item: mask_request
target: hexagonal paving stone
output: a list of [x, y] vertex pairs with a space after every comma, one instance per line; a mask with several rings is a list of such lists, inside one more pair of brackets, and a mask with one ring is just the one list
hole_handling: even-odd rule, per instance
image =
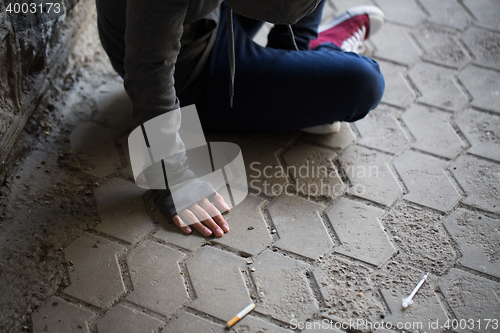
[[88, 323], [93, 320], [96, 316], [95, 314], [78, 306], [72, 304], [58, 297], [52, 297], [44, 303], [44, 305], [32, 313], [33, 333], [51, 332], [56, 333], [90, 333]]
[[454, 71], [450, 69], [426, 63], [419, 63], [412, 68], [408, 74], [410, 78], [415, 84], [422, 94], [417, 100], [424, 103], [454, 111], [461, 109], [468, 100], [467, 96], [465, 94], [459, 87], [454, 77]]
[[422, 53], [416, 44], [412, 40], [409, 34], [410, 30], [390, 23], [385, 23], [377, 34], [369, 38], [376, 48], [375, 57], [403, 64], [408, 66], [413, 64], [418, 61]]
[[489, 321], [489, 326], [487, 327], [487, 319], [498, 319], [500, 305], [500, 301], [497, 295], [500, 295], [500, 284], [476, 275], [453, 268], [443, 279], [439, 284], [439, 286], [457, 319], [473, 319], [475, 323], [473, 329], [460, 329], [460, 325], [453, 331], [462, 332], [493, 332], [498, 331], [492, 325], [494, 321]]
[[371, 280], [370, 275], [374, 273], [373, 268], [369, 268], [359, 262], [357, 263], [347, 259], [330, 254], [324, 258], [320, 263], [313, 271], [314, 277], [318, 284], [321, 293], [326, 303], [326, 309], [320, 314], [325, 317], [340, 321], [346, 324], [353, 320], [379, 321], [384, 312], [383, 306], [377, 295], [377, 291]]
[[102, 222], [94, 229], [125, 241], [131, 244], [135, 243], [153, 229], [153, 225], [150, 217], [146, 209], [145, 203], [142, 196], [145, 190], [134, 184], [121, 179], [116, 178], [108, 181], [102, 186], [96, 190], [95, 195], [98, 211]]
[[461, 197], [443, 170], [447, 167], [447, 163], [437, 158], [410, 151], [408, 151], [394, 161], [394, 166], [403, 180], [409, 191], [410, 192], [404, 195], [404, 199], [439, 211], [446, 212], [453, 208]]
[[380, 266], [396, 252], [393, 246], [379, 221], [380, 217], [384, 214], [383, 210], [353, 201], [342, 198], [326, 211], [326, 213], [342, 245], [335, 248], [335, 252], [366, 262], [375, 266]]
[[111, 309], [106, 315], [97, 322], [97, 328], [99, 333], [112, 333], [116, 332], [125, 333], [138, 333], [136, 332], [152, 333], [156, 332], [163, 324], [161, 321], [146, 314], [120, 304], [118, 304]]
[[183, 311], [170, 321], [168, 323], [162, 331], [166, 333], [175, 333], [179, 332], [186, 333], [198, 333], [202, 332], [211, 333], [220, 333], [225, 330], [224, 326], [215, 323], [206, 319], [187, 312]]
[[489, 29], [496, 30], [500, 30], [500, 3], [495, 0], [464, 0], [463, 2], [466, 7], [470, 10], [477, 20], [475, 24]]
[[[343, 194], [345, 190], [345, 186], [339, 176], [336, 168], [332, 161], [337, 157], [336, 153], [330, 150], [302, 143], [298, 143], [291, 150], [284, 154], [283, 158], [287, 164], [286, 170], [289, 176], [294, 182], [294, 189], [292, 193], [299, 195], [310, 197], [321, 197], [334, 198]], [[279, 189], [278, 195], [290, 190], [288, 186]]]
[[402, 189], [388, 165], [391, 159], [391, 157], [379, 152], [359, 146], [354, 146], [345, 151], [339, 158], [339, 161], [344, 173], [350, 181], [349, 194], [379, 203], [386, 206], [391, 206], [403, 193]]
[[474, 58], [473, 63], [483, 66], [500, 69], [500, 33], [482, 29], [475, 27], [470, 27], [461, 37], [473, 54]]
[[272, 196], [273, 194], [272, 190], [273, 186], [282, 187], [287, 181], [286, 175], [276, 156], [277, 151], [280, 149], [280, 146], [254, 139], [255, 138], [246, 137], [237, 141], [237, 143], [241, 148], [245, 165], [250, 190], [257, 191], [258, 194], [262, 194]]
[[387, 20], [393, 22], [405, 25], [414, 26], [418, 25], [426, 16], [414, 0], [408, 0], [404, 1], [398, 0], [375, 0], [376, 3], [383, 11]]
[[402, 306], [402, 298], [409, 296], [398, 292], [392, 293], [386, 290], [381, 290], [381, 294], [390, 310], [389, 314], [384, 317], [384, 322], [391, 323], [392, 327], [396, 328], [398, 324], [410, 331], [423, 331], [433, 333], [443, 332], [442, 326], [435, 328], [428, 323], [437, 322], [441, 325], [445, 323], [448, 317], [440, 301], [432, 292], [425, 293], [422, 287], [413, 299], [415, 303], [404, 310]]
[[255, 256], [272, 243], [272, 239], [259, 207], [264, 201], [248, 196], [245, 200], [230, 211], [230, 213], [223, 215], [231, 230], [222, 237], [213, 239], [214, 242], [224, 245], [247, 254]]
[[[259, 332], [266, 333], [293, 333], [289, 330], [268, 322], [256, 317], [248, 315], [241, 320], [232, 327], [228, 332], [241, 333]], [[228, 330], [223, 331], [227, 332]]]
[[170, 315], [179, 309], [182, 305], [188, 301], [188, 296], [180, 270], [178, 262], [184, 258], [184, 254], [157, 243], [146, 241], [139, 245], [127, 255], [127, 261], [133, 287], [133, 291], [126, 297], [127, 301], [134, 303], [166, 316]]
[[484, 109], [491, 110], [500, 113], [500, 77], [496, 71], [489, 70], [473, 66], [469, 66], [458, 74], [461, 82], [467, 89], [473, 97], [471, 105]]
[[266, 250], [264, 253], [257, 257], [253, 266], [256, 270], [252, 274], [262, 303], [258, 303], [258, 312], [269, 315], [276, 319], [290, 324], [293, 318], [298, 321], [303, 321], [313, 315], [319, 308], [306, 276], [306, 270], [310, 267], [304, 263], [278, 253]]
[[477, 208], [496, 213], [500, 213], [500, 205], [499, 201], [500, 185], [499, 178], [500, 170], [500, 166], [491, 162], [468, 155], [461, 155], [450, 167], [451, 171], [464, 190], [467, 196], [463, 201], [463, 203]]
[[481, 156], [498, 161], [500, 161], [500, 117], [491, 115], [487, 113], [476, 111], [468, 108], [455, 119], [457, 124], [471, 144], [471, 146], [468, 151], [473, 154]]
[[245, 259], [211, 247], [205, 246], [194, 255], [187, 260], [186, 264], [192, 284], [196, 298], [189, 306], [193, 308], [218, 318], [224, 321], [228, 321], [237, 313], [252, 303], [242, 273], [246, 269], [247, 263]]
[[333, 248], [333, 243], [325, 227], [319, 214], [323, 207], [295, 196], [283, 195], [268, 206], [268, 210], [273, 222], [275, 225], [280, 239], [273, 244], [280, 248], [312, 259], [316, 259]]
[[154, 237], [167, 242], [188, 250], [191, 251], [195, 251], [205, 244], [209, 237], [205, 237], [199, 233], [196, 229], [192, 228], [192, 232], [190, 234], [186, 234], [179, 229], [174, 223], [168, 220], [158, 211], [155, 215], [160, 216], [154, 220], [159, 222], [160, 229], [154, 233]]
[[85, 158], [84, 164], [82, 167], [84, 172], [102, 178], [117, 170], [121, 166], [120, 159], [115, 143], [115, 139], [119, 136], [119, 132], [107, 128], [92, 122], [87, 122], [76, 128], [69, 136], [71, 147], [74, 151], [78, 151], [83, 153]]
[[399, 111], [393, 108], [385, 106], [379, 106], [378, 108], [372, 111], [363, 119], [354, 123], [360, 134], [360, 138], [358, 140], [358, 144], [390, 153], [397, 154], [405, 149], [410, 145], [410, 141], [403, 131], [396, 117], [398, 116]]
[[415, 93], [405, 78], [406, 68], [403, 66], [396, 65], [392, 63], [383, 61], [379, 61], [380, 68], [384, 76], [386, 86], [382, 101], [386, 103], [404, 108], [411, 104], [416, 97]]
[[498, 232], [500, 225], [500, 221], [485, 216], [476, 212], [472, 212], [461, 209], [457, 209], [444, 223], [446, 228], [458, 245], [462, 256], [458, 261], [464, 266], [500, 278], [500, 233]]
[[91, 304], [100, 308], [107, 308], [113, 303], [125, 292], [125, 288], [121, 274], [119, 264], [117, 258], [118, 253], [122, 252], [125, 248], [104, 238], [86, 233], [69, 245], [64, 251], [65, 257], [67, 261], [71, 284], [64, 291], [64, 293]]
[[431, 26], [424, 26], [414, 32], [416, 39], [423, 48], [425, 53], [423, 59], [440, 64], [453, 67], [461, 67], [471, 60], [468, 54], [460, 44], [456, 36], [453, 32]]
[[119, 131], [124, 132], [131, 130], [135, 127], [132, 121], [131, 112], [132, 108], [132, 104], [124, 88], [122, 78], [117, 78], [99, 87], [93, 97], [97, 105], [97, 114], [94, 118], [95, 121], [102, 123]]
[[[278, 333], [290, 333], [291, 331], [267, 322], [259, 318], [249, 315], [246, 316], [238, 322], [229, 330], [224, 326], [212, 322], [208, 320], [187, 312], [181, 312], [177, 317], [169, 322], [162, 332], [169, 333], [176, 333], [180, 332], [185, 333], [223, 333], [227, 332], [232, 333], [246, 333], [255, 332]], [[237, 314], [239, 311], [235, 309]]]
[[417, 140], [411, 145], [414, 148], [436, 155], [451, 159], [458, 155], [465, 146], [453, 128], [450, 123], [450, 114], [427, 107], [414, 104], [401, 117], [410, 131]]
[[346, 148], [355, 143], [356, 138], [349, 124], [345, 122], [341, 122], [340, 133], [329, 134], [325, 135], [317, 135], [304, 133], [302, 137], [304, 141], [321, 145], [329, 147], [338, 150], [342, 150]]
[[[407, 255], [406, 253], [398, 254], [385, 263], [382, 267], [371, 275], [371, 283], [378, 287], [378, 291], [383, 290], [391, 298], [397, 298], [402, 294], [400, 301], [401, 302], [403, 297], [410, 295], [413, 290], [426, 273], [432, 273], [427, 270], [427, 261], [423, 262], [418, 259], [418, 253]], [[434, 298], [436, 296], [435, 291], [438, 278], [435, 274], [430, 274], [422, 286], [418, 293], [418, 299]], [[454, 264], [454, 257], [451, 264]], [[426, 247], [423, 243], [422, 248]], [[398, 305], [401, 307], [402, 302]], [[448, 266], [445, 273], [449, 268]]]
[[[429, 272], [436, 275], [443, 275], [454, 265], [458, 256], [451, 238], [442, 224], [442, 214], [429, 209], [422, 208], [403, 201], [394, 206], [381, 220], [382, 224], [389, 229], [394, 243], [399, 252], [397, 256], [389, 261], [382, 271], [386, 279], [378, 284], [387, 287], [387, 283], [403, 283], [397, 287], [405, 290], [404, 284], [408, 281], [413, 281], [414, 284], [419, 283], [416, 276]], [[422, 269], [417, 274], [413, 269], [409, 270], [406, 266]], [[409, 294], [412, 290], [405, 291]], [[393, 284], [387, 288], [393, 288]]]
[[473, 22], [473, 20], [460, 5], [457, 1], [453, 0], [442, 0], [438, 1], [430, 0], [420, 0], [420, 2], [425, 8], [430, 15], [428, 21], [443, 25], [450, 26], [457, 29], [463, 29]]

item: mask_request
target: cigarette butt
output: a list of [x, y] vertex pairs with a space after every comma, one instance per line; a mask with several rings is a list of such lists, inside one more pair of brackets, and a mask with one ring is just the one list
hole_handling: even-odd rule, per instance
[[257, 305], [253, 303], [249, 305], [230, 320], [227, 323], [227, 328], [229, 328], [231, 327], [241, 319], [253, 310], [256, 306]]

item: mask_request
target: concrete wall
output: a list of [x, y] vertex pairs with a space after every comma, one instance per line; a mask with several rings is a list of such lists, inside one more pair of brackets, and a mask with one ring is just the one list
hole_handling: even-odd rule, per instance
[[53, 84], [55, 78], [64, 74], [68, 69], [68, 56], [79, 35], [95, 22], [95, 4], [94, 0], [82, 0], [66, 14], [50, 22], [27, 29], [21, 30], [17, 24], [5, 11], [2, 0], [0, 0], [0, 159], [0, 174], [5, 174], [7, 166], [5, 161], [15, 159], [15, 156], [9, 156], [13, 146], [29, 119], [33, 114], [45, 93]]

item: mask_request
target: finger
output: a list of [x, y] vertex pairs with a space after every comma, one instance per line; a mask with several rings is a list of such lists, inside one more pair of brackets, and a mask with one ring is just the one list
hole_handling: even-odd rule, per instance
[[184, 209], [181, 213], [181, 215], [187, 223], [193, 227], [197, 230], [204, 236], [210, 236], [213, 232], [208, 228], [202, 224], [200, 222], [194, 213], [192, 212], [188, 209]]
[[213, 200], [214, 204], [221, 213], [226, 212], [230, 210], [229, 206], [226, 203], [224, 199], [220, 194], [216, 193], [216, 194]]
[[212, 218], [223, 230], [224, 232], [228, 232], [229, 231], [229, 227], [227, 223], [220, 213], [218, 209], [205, 198], [199, 202], [199, 204]]
[[212, 230], [212, 231], [216, 236], [221, 237], [224, 233], [222, 229], [219, 226], [210, 216], [204, 209], [197, 204], [193, 204], [195, 205], [190, 206], [190, 210], [197, 216], [199, 220], [202, 220], [205, 225]]
[[177, 214], [172, 217], [172, 220], [176, 226], [180, 228], [184, 233], [189, 234], [192, 232], [192, 229], [182, 221], [182, 220]]

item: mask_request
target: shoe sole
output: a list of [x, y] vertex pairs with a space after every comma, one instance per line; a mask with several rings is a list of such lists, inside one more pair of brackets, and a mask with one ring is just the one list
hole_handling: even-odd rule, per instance
[[310, 127], [302, 129], [300, 130], [303, 132], [316, 135], [322, 135], [339, 133], [340, 132], [341, 124], [338, 120], [332, 124], [327, 124]]
[[355, 16], [362, 15], [368, 15], [370, 20], [369, 35], [370, 37], [379, 30], [383, 24], [385, 16], [381, 9], [375, 6], [371, 6], [361, 6], [353, 7], [349, 9], [333, 19], [333, 20], [323, 25], [319, 26], [318, 33], [320, 33], [332, 28], [337, 25]]

